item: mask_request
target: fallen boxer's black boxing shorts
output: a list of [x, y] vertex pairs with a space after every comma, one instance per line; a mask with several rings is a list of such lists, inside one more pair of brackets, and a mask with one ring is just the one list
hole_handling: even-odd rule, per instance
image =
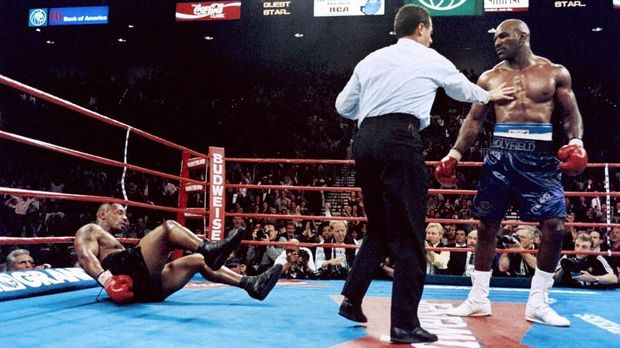
[[106, 270], [110, 270], [113, 275], [127, 275], [131, 277], [133, 281], [133, 289], [134, 295], [133, 302], [159, 302], [165, 299], [164, 293], [160, 279], [153, 279], [150, 274], [143, 258], [140, 247], [137, 247], [132, 249], [128, 249], [108, 255], [102, 262], [102, 267]]

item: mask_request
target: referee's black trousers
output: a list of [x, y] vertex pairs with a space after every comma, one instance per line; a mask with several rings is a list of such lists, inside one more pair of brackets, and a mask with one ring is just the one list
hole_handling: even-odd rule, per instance
[[413, 116], [404, 114], [389, 114], [365, 119], [354, 138], [353, 151], [356, 167], [356, 178], [362, 189], [364, 205], [368, 220], [367, 236], [362, 245], [343, 289], [341, 293], [355, 303], [361, 302], [380, 264], [389, 255], [395, 263], [391, 308], [391, 326], [406, 330], [412, 330], [420, 325], [417, 312], [424, 285], [426, 269], [426, 253], [424, 248], [426, 211], [428, 188], [428, 178], [422, 151], [422, 141], [419, 132], [419, 120]]

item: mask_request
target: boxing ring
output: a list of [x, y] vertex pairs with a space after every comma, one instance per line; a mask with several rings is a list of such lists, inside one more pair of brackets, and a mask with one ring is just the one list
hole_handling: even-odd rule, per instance
[[[0, 339], [0, 346], [13, 347], [73, 347], [89, 345], [97, 347], [135, 346], [162, 347], [178, 346], [195, 347], [224, 347], [229, 346], [272, 347], [282, 345], [309, 347], [381, 347], [389, 345], [389, 329], [391, 281], [374, 280], [362, 306], [370, 321], [360, 326], [337, 315], [343, 280], [281, 280], [262, 303], [252, 299], [241, 289], [205, 281], [202, 277], [196, 275], [186, 287], [160, 303], [120, 305], [112, 303], [93, 279], [80, 278], [79, 270], [52, 270], [16, 271], [0, 278], [0, 309], [4, 325]], [[555, 311], [571, 320], [571, 328], [560, 328], [528, 323], [523, 317], [529, 284], [518, 287], [497, 287], [493, 281], [489, 297], [493, 303], [494, 316], [474, 318], [448, 317], [444, 312], [464, 300], [469, 289], [469, 277], [456, 277], [462, 285], [432, 284], [438, 281], [429, 275], [419, 311], [422, 327], [439, 336], [439, 342], [421, 346], [438, 347], [529, 346], [534, 347], [615, 346], [620, 335], [620, 292], [612, 290], [553, 288], [550, 293]], [[226, 184], [226, 164], [234, 163], [353, 165], [351, 160], [270, 159], [226, 158], [224, 149], [213, 147], [205, 154], [186, 148], [0, 75], [0, 83], [127, 132], [125, 154], [130, 133], [179, 151], [181, 163], [180, 175], [176, 175], [128, 163], [109, 159], [0, 130], [0, 138], [115, 167], [161, 177], [179, 182], [179, 201], [176, 207], [156, 205], [127, 199], [0, 187], [0, 194], [99, 203], [118, 203], [133, 208], [163, 211], [176, 214], [176, 220], [183, 224], [190, 220], [202, 222], [205, 236], [215, 241], [224, 236], [226, 218], [236, 216], [255, 219], [366, 221], [360, 217], [234, 213], [226, 212], [226, 189], [355, 192], [360, 188], [346, 187]], [[24, 285], [71, 282], [74, 275], [81, 287], [54, 288], [48, 291], [32, 292], [23, 296], [11, 296], [13, 285]], [[22, 245], [48, 243], [73, 243], [73, 237], [24, 238], [16, 237], [0, 237], [0, 244]], [[584, 196], [608, 198], [620, 196], [619, 192], [610, 192], [605, 192], [566, 192], [567, 197]], [[474, 195], [475, 190], [430, 189], [429, 194]], [[193, 193], [204, 194], [205, 207], [188, 207], [188, 196]], [[428, 222], [476, 225], [476, 220], [428, 218]], [[605, 223], [566, 223], [567, 227], [619, 227], [609, 221]], [[590, 163], [587, 168], [619, 168], [620, 164]], [[244, 241], [244, 244], [285, 246], [291, 243]], [[467, 252], [468, 248], [428, 248], [435, 251]], [[191, 179], [193, 171], [205, 172], [204, 180]], [[502, 224], [518, 225], [531, 223], [505, 220]], [[465, 162], [459, 166], [479, 167], [481, 163]], [[125, 238], [121, 242], [132, 245], [138, 240]], [[619, 254], [589, 252], [588, 254], [615, 255]], [[310, 242], [295, 245], [318, 246]], [[338, 244], [322, 244], [332, 248]]]

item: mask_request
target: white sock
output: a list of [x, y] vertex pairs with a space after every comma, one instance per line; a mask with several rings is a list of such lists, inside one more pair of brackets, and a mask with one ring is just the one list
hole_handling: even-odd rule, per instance
[[490, 287], [491, 271], [482, 271], [474, 270], [474, 271], [471, 277], [472, 281], [472, 288], [469, 295], [470, 298], [478, 302], [484, 302], [488, 300], [489, 289]]
[[545, 304], [545, 294], [550, 288], [549, 284], [553, 284], [553, 273], [546, 272], [536, 268], [535, 273], [532, 279], [531, 283], [531, 287], [528, 300], [528, 305], [533, 305], [531, 306], [537, 307]]

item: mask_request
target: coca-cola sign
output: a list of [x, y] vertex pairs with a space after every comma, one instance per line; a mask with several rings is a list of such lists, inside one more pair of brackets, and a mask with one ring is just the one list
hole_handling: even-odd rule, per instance
[[200, 21], [223, 20], [231, 20], [240, 19], [241, 1], [219, 1], [217, 2], [201, 2], [179, 3], [176, 4], [176, 21]]

